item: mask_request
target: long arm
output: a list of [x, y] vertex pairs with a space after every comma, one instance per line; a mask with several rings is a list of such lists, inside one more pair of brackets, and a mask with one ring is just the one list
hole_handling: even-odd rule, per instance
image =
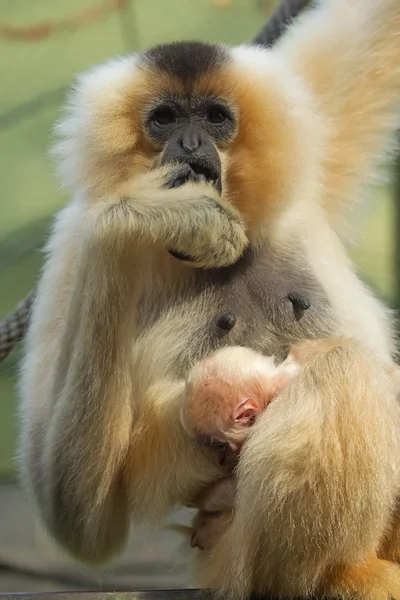
[[278, 43], [273, 52], [277, 52], [304, 81], [315, 98], [316, 110], [322, 118], [323, 126], [326, 130], [326, 148], [321, 148], [321, 154], [324, 158], [322, 182], [324, 186], [324, 204], [328, 212], [333, 218], [338, 217], [349, 202], [358, 200], [363, 185], [375, 181], [379, 161], [390, 147], [399, 118], [400, 96], [400, 4], [395, 0], [320, 0], [315, 9], [308, 10]]
[[[216, 199], [206, 195], [200, 186], [186, 186], [178, 190], [164, 189], [164, 178], [152, 173], [143, 177], [142, 187], [131, 188], [121, 199], [88, 204], [85, 199], [76, 202], [61, 213], [49, 245], [47, 262], [37, 292], [23, 366], [21, 416], [23, 420], [21, 454], [24, 475], [38, 503], [48, 528], [56, 538], [74, 554], [87, 560], [103, 559], [117, 551], [123, 543], [128, 532], [128, 504], [131, 499], [134, 512], [144, 510], [137, 506], [138, 495], [132, 499], [131, 483], [146, 490], [147, 509], [150, 513], [155, 500], [147, 495], [154, 486], [169, 487], [157, 479], [167, 478], [168, 469], [160, 470], [160, 477], [154, 473], [154, 461], [149, 472], [150, 482], [143, 486], [149, 435], [171, 431], [168, 413], [170, 402], [179, 402], [179, 385], [165, 383], [163, 389], [145, 399], [135, 397], [132, 357], [135, 338], [135, 309], [143, 291], [142, 265], [152, 252], [163, 251], [166, 261], [174, 261], [165, 250], [166, 245], [187, 252], [201, 261], [229, 261], [241, 251], [246, 239], [239, 221], [223, 210]], [[154, 454], [153, 461], [164, 455], [169, 465], [179, 444], [177, 431], [176, 442], [169, 440]], [[222, 251], [207, 256], [213, 238]], [[162, 398], [161, 408], [153, 421], [157, 398]], [[166, 500], [157, 503], [162, 509], [172, 501], [169, 493]], [[198, 468], [197, 478], [204, 484], [208, 481]], [[186, 455], [184, 448], [176, 452], [182, 461]], [[189, 484], [178, 496], [191, 493]], [[152, 425], [143, 442], [148, 421]], [[226, 232], [226, 245], [220, 243]], [[176, 488], [178, 478], [172, 474]], [[197, 463], [193, 455], [189, 462]], [[129, 458], [130, 468], [125, 468]]]
[[[49, 531], [76, 555], [96, 559], [100, 547], [107, 546], [111, 554], [121, 544], [127, 533], [127, 499], [121, 474], [122, 463], [127, 450], [134, 408], [132, 401], [128, 367], [129, 346], [128, 333], [132, 326], [133, 294], [124, 277], [121, 255], [107, 256], [107, 247], [81, 237], [85, 213], [80, 205], [72, 205], [59, 216], [50, 244], [48, 257], [33, 309], [32, 322], [27, 338], [26, 356], [23, 364], [21, 417], [23, 421], [21, 436], [21, 460], [24, 477], [36, 500]], [[115, 514], [112, 530], [102, 527], [112, 510]]]
[[[56, 364], [49, 401], [53, 406], [47, 423], [42, 459], [43, 472], [39, 473], [42, 499], [45, 507], [45, 518], [51, 529], [73, 552], [96, 556], [100, 547], [107, 546], [111, 552], [123, 541], [127, 531], [127, 501], [121, 469], [128, 446], [135, 408], [129, 371], [129, 353], [134, 322], [134, 290], [128, 284], [129, 263], [125, 253], [111, 255], [107, 246], [89, 238], [83, 242], [79, 253], [63, 325], [58, 341], [61, 350]], [[109, 521], [111, 512], [118, 515], [113, 522], [113, 530], [101, 525]]]

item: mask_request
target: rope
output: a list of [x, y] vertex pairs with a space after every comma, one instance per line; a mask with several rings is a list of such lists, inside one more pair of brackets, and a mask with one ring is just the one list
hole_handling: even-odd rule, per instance
[[0, 361], [2, 361], [11, 351], [16, 343], [23, 339], [27, 330], [29, 323], [31, 308], [34, 298], [35, 291], [34, 290], [30, 292], [29, 296], [16, 307], [15, 311], [8, 316], [5, 320], [0, 323]]
[[[28, 328], [31, 308], [34, 298], [35, 291], [33, 290], [24, 301], [19, 304], [13, 313], [10, 314], [4, 321], [0, 322], [0, 362], [9, 354], [17, 343], [22, 340]], [[283, 0], [278, 8], [260, 32], [252, 41], [253, 44], [258, 45], [272, 46], [292, 21], [308, 3], [310, 0]]]
[[272, 46], [283, 33], [285, 30], [299, 14], [310, 2], [310, 0], [283, 0], [272, 16], [259, 33], [251, 42], [256, 45]]

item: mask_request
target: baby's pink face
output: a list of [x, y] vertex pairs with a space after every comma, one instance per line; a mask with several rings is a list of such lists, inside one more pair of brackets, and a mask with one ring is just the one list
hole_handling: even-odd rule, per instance
[[247, 348], [237, 347], [229, 347], [218, 351], [197, 364], [192, 370], [188, 378], [182, 413], [182, 422], [187, 431], [196, 438], [202, 440], [214, 450], [220, 464], [227, 461], [227, 457], [238, 455], [251, 426], [266, 407], [275, 393], [275, 381], [277, 370], [271, 358], [267, 358]]

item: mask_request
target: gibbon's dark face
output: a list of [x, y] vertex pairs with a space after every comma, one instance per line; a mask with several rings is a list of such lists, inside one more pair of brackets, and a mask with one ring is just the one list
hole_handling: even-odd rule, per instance
[[176, 89], [164, 90], [146, 111], [145, 122], [146, 135], [151, 144], [161, 152], [161, 164], [182, 163], [190, 168], [183, 171], [182, 177], [177, 179], [176, 186], [189, 179], [196, 181], [211, 181], [221, 193], [222, 189], [220, 150], [226, 147], [236, 134], [237, 124], [235, 109], [229, 101], [212, 92], [196, 90], [195, 83], [211, 72], [227, 63], [229, 57], [223, 49], [216, 46], [195, 42], [170, 44], [154, 48], [145, 54], [145, 62], [152, 68], [169, 77], [171, 83], [176, 83]]
[[161, 164], [174, 163], [184, 163], [189, 165], [197, 180], [202, 179], [212, 181], [221, 194], [222, 189], [221, 174], [221, 163], [217, 149], [231, 140], [236, 130], [235, 118], [231, 109], [223, 102], [217, 98], [197, 97], [192, 98], [166, 97], [150, 113], [147, 123], [147, 131], [150, 139], [163, 147]]

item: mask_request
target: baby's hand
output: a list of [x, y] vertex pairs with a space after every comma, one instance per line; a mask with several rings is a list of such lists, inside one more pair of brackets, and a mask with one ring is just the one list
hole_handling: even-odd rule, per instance
[[200, 492], [196, 499], [196, 505], [204, 512], [210, 513], [221, 512], [233, 509], [235, 502], [237, 486], [236, 485], [236, 479], [233, 475], [220, 480], [212, 484]]
[[226, 529], [232, 517], [232, 512], [229, 511], [224, 513], [217, 513], [211, 514], [200, 512], [193, 523], [194, 532], [191, 539], [191, 548], [197, 548], [201, 551], [208, 551], [212, 549], [218, 539]]

